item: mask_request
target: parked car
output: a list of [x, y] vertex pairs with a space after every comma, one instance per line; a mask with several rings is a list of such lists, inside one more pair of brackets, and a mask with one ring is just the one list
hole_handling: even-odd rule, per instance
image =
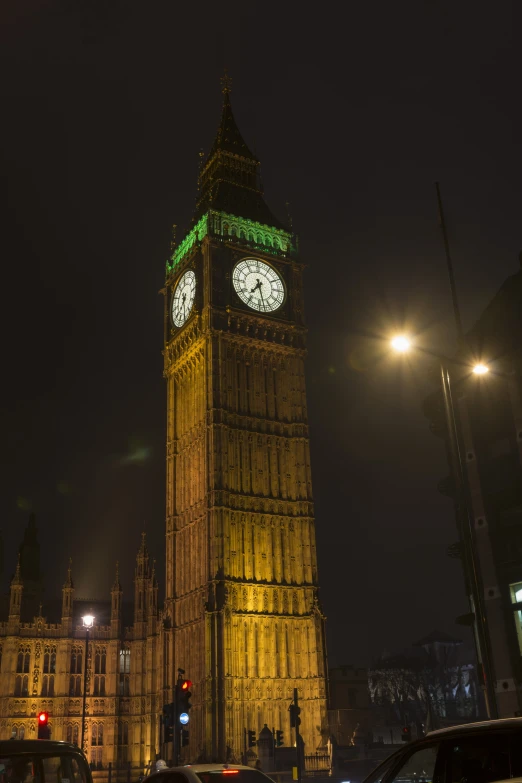
[[194, 764], [164, 769], [151, 774], [147, 779], [147, 783], [273, 783], [271, 779], [261, 771], [247, 766], [228, 764]]
[[365, 779], [364, 783], [502, 783], [522, 780], [522, 718], [511, 718], [456, 726], [431, 732], [421, 739], [407, 744], [383, 762]]
[[82, 751], [74, 745], [65, 742], [39, 739], [33, 740], [16, 740], [12, 739], [0, 741], [0, 783], [92, 783], [92, 778], [88, 763]]

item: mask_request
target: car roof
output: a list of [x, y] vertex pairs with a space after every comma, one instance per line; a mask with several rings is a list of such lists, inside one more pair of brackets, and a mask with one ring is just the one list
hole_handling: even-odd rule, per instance
[[252, 769], [254, 768], [244, 765], [230, 764], [222, 763], [224, 764], [212, 763], [202, 763], [200, 764], [190, 764], [175, 768], [176, 769], [180, 770], [189, 768], [196, 772], [203, 771], [216, 771], [228, 769]]
[[58, 750], [72, 752], [83, 755], [81, 750], [75, 745], [66, 742], [55, 740], [31, 739], [10, 739], [6, 740], [0, 740], [0, 754], [50, 753]]
[[191, 764], [174, 767], [166, 767], [155, 771], [150, 774], [150, 778], [172, 772], [186, 772], [189, 770], [195, 773], [207, 771], [219, 772], [227, 769], [252, 770], [253, 768], [248, 766], [242, 765], [222, 763], [200, 763], [198, 764]]
[[465, 733], [490, 729], [494, 730], [506, 728], [522, 728], [522, 718], [507, 718], [503, 719], [491, 720], [458, 725], [440, 729], [429, 732], [426, 736], [429, 737], [444, 735]]

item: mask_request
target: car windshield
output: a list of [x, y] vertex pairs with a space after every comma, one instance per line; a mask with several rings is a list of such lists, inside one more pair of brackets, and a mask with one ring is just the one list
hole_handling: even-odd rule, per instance
[[68, 754], [63, 752], [49, 755], [29, 754], [14, 754], [0, 757], [0, 783], [88, 783], [89, 779], [85, 763], [79, 755]]
[[196, 773], [199, 779], [204, 783], [267, 783], [270, 779], [260, 771], [253, 769], [238, 769], [231, 768], [227, 769], [207, 770]]

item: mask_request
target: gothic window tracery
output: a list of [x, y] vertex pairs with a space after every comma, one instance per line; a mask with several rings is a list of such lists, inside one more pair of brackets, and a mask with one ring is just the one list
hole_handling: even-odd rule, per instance
[[30, 665], [30, 647], [25, 645], [19, 648], [17, 660], [17, 673], [28, 673]]
[[21, 696], [28, 697], [28, 684], [29, 680], [28, 675], [17, 675], [15, 679], [15, 683], [14, 696]]
[[42, 680], [41, 697], [54, 697], [54, 675], [44, 675]]
[[82, 648], [73, 648], [71, 653], [70, 672], [72, 674], [82, 674], [82, 669], [83, 653]]
[[47, 646], [44, 649], [43, 674], [54, 674], [56, 669], [56, 646]]
[[71, 675], [69, 683], [69, 696], [81, 696], [81, 685], [82, 679], [81, 675]]
[[125, 647], [120, 649], [119, 658], [119, 696], [130, 696], [130, 648]]

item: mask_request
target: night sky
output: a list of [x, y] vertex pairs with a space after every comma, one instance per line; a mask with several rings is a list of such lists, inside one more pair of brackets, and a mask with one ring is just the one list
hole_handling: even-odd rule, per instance
[[226, 64], [233, 79], [231, 100], [242, 135], [261, 160], [266, 200], [283, 220], [288, 200], [307, 270], [305, 296], [309, 332], [308, 393], [321, 594], [328, 621], [330, 663], [367, 663], [373, 655], [403, 647], [436, 628], [463, 637], [453, 618], [466, 611], [459, 566], [444, 550], [457, 539], [450, 501], [437, 493], [437, 483], [447, 472], [442, 442], [430, 435], [421, 400], [431, 389], [426, 360], [400, 361], [387, 353], [386, 337], [406, 324], [430, 349], [452, 352], [455, 342], [442, 242], [438, 226], [434, 182], [441, 184], [465, 325], [470, 326], [507, 276], [516, 272], [522, 240], [520, 54], [520, 19], [515, 19], [515, 2], [412, 0], [308, 4], [300, 2], [193, 3], [123, 0], [4, 0], [0, 13], [1, 157], [2, 342], [0, 523], [5, 541], [4, 589], [14, 569], [16, 552], [30, 509], [37, 513], [48, 596], [59, 594], [70, 554], [79, 597], [106, 597], [119, 558], [124, 589], [130, 598], [135, 554], [144, 528], [163, 583], [165, 391], [162, 375], [162, 282], [173, 222], [180, 237], [193, 211], [200, 149], [208, 151], [217, 130], [221, 106], [220, 77]]

